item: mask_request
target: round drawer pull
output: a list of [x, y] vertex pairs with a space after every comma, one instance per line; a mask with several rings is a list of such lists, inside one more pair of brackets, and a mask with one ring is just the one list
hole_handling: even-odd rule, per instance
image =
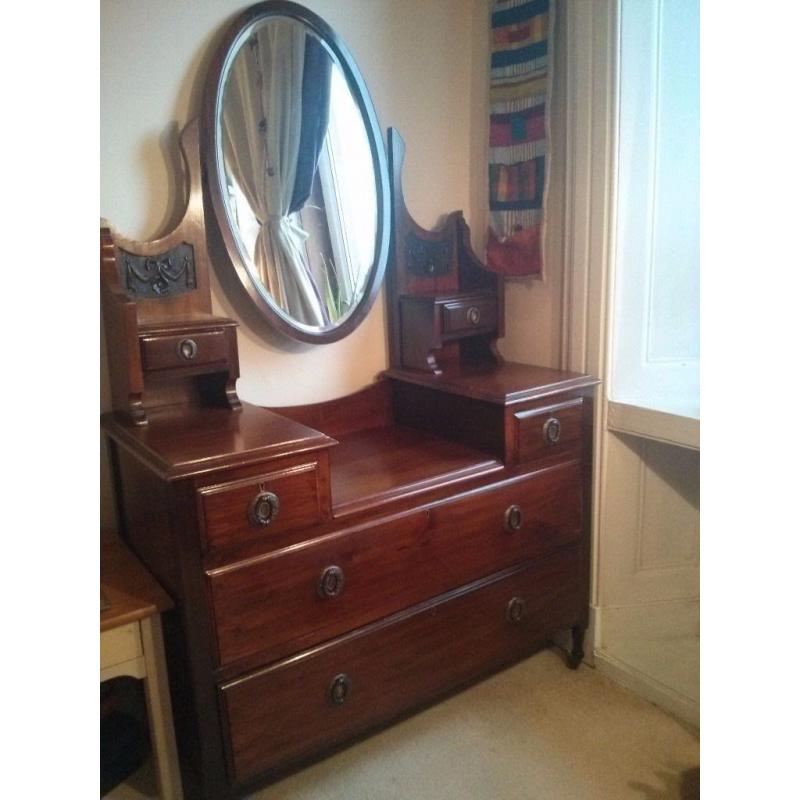
[[516, 504], [513, 504], [508, 507], [504, 513], [504, 524], [505, 530], [511, 533], [517, 532], [522, 528], [524, 520], [523, 512], [520, 506]]
[[344, 672], [334, 677], [328, 689], [328, 699], [335, 705], [342, 705], [345, 701], [351, 689], [351, 680]]
[[193, 339], [187, 338], [180, 341], [177, 348], [179, 356], [186, 360], [193, 360], [196, 356], [198, 351], [198, 347], [196, 343]]
[[518, 596], [511, 598], [507, 606], [506, 615], [508, 620], [513, 623], [519, 623], [523, 618], [525, 607], [525, 600]]
[[321, 598], [328, 599], [337, 597], [341, 592], [343, 588], [345, 579], [343, 571], [339, 566], [334, 565], [326, 567], [321, 573], [317, 585], [317, 593]]
[[554, 445], [559, 441], [561, 433], [561, 422], [555, 417], [551, 417], [544, 423], [543, 430], [543, 436], [544, 440], [547, 445]]
[[253, 500], [250, 505], [248, 515], [250, 522], [253, 527], [265, 527], [276, 519], [279, 513], [280, 507], [280, 502], [278, 497], [275, 493], [267, 491], [261, 491]]
[[481, 318], [481, 314], [480, 309], [476, 306], [471, 306], [467, 311], [467, 319], [472, 325], [477, 326], [480, 322]]

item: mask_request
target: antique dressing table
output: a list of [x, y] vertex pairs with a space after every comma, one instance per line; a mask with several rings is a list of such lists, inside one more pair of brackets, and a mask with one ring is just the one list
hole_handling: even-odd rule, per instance
[[[101, 230], [101, 283], [115, 411], [103, 416], [115, 477], [121, 535], [172, 596], [176, 609], [164, 618], [165, 638], [185, 796], [229, 799], [544, 647], [562, 630], [573, 631], [568, 665], [578, 666], [588, 617], [590, 481], [594, 378], [560, 370], [502, 362], [494, 345], [503, 332], [503, 281], [485, 268], [470, 247], [468, 226], [457, 212], [437, 232], [420, 228], [407, 212], [400, 183], [404, 143], [390, 130], [388, 159], [365, 84], [343, 43], [321, 19], [293, 2], [267, 2], [247, 10], [231, 24], [210, 67], [202, 116], [181, 135], [189, 182], [187, 212], [176, 230], [157, 242], [133, 242], [105, 226]], [[309, 343], [334, 341], [352, 331], [368, 312], [386, 272], [391, 366], [374, 384], [348, 397], [318, 404], [265, 409], [238, 400], [236, 322], [211, 314], [207, 234], [216, 244], [214, 267], [282, 333]]]

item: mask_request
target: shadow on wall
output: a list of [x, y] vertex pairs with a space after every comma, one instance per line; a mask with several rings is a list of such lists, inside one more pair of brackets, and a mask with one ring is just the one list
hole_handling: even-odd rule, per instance
[[646, 448], [641, 447], [642, 440], [634, 436], [618, 433], [617, 437], [628, 448], [641, 455], [643, 466], [661, 479], [688, 504], [697, 510], [700, 506], [700, 452], [689, 449], [648, 439]]

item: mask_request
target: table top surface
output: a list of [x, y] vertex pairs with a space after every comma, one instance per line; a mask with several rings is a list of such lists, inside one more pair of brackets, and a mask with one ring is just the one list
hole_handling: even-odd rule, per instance
[[398, 368], [390, 368], [384, 373], [391, 378], [503, 406], [534, 400], [554, 394], [593, 386], [600, 382], [589, 375], [546, 367], [509, 362], [504, 362], [498, 365], [450, 365], [440, 376], [427, 371]]
[[104, 531], [101, 534], [101, 594], [107, 601], [108, 607], [100, 612], [100, 630], [103, 631], [143, 619], [165, 611], [173, 606], [172, 600], [116, 534]]

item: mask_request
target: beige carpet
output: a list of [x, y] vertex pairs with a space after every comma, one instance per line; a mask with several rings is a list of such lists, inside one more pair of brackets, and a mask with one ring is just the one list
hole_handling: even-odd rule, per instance
[[[555, 652], [545, 651], [391, 728], [250, 796], [250, 800], [497, 800], [689, 800], [698, 797], [699, 736], [652, 705], [626, 691], [584, 664], [576, 673], [567, 669]], [[155, 797], [151, 775], [145, 770], [107, 796], [116, 800], [138, 800]]]

